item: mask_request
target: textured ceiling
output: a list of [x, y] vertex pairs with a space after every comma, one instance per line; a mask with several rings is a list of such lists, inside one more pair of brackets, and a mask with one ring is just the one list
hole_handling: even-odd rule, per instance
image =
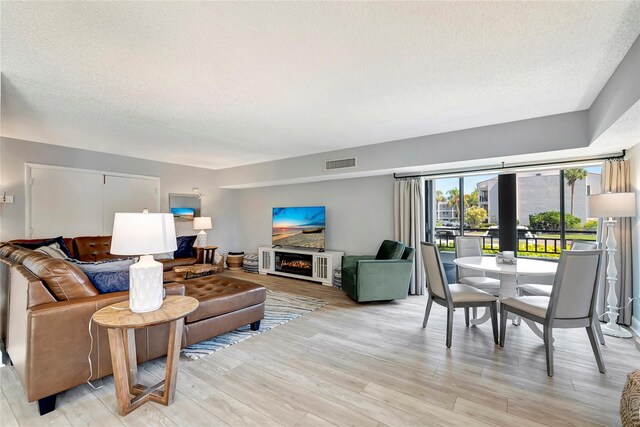
[[2, 104], [2, 136], [212, 168], [227, 167], [579, 110], [588, 108], [640, 32], [640, 2], [451, 2], [391, 3], [177, 2], [1, 2]]

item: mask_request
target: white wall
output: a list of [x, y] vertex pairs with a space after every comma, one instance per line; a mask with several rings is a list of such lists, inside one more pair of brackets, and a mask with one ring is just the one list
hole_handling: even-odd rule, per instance
[[[25, 163], [34, 163], [130, 174], [153, 176], [160, 177], [160, 186], [161, 212], [169, 212], [168, 193], [192, 194], [192, 187], [199, 187], [205, 194], [202, 203], [202, 216], [212, 216], [214, 228], [209, 231], [209, 243], [218, 245], [225, 252], [236, 246], [236, 219], [233, 213], [235, 191], [218, 189], [216, 183], [216, 171], [126, 157], [7, 138], [0, 139], [2, 155], [0, 162], [0, 179], [2, 190], [15, 197], [13, 204], [0, 204], [0, 215], [2, 219], [0, 233], [0, 240], [4, 241], [12, 239], [25, 237]], [[196, 234], [192, 229], [192, 222], [178, 222], [175, 227], [179, 235]]]
[[238, 250], [255, 252], [258, 246], [271, 245], [271, 216], [273, 207], [299, 206], [326, 206], [326, 248], [330, 250], [341, 250], [351, 254], [375, 254], [383, 239], [393, 239], [393, 190], [394, 180], [391, 175], [383, 176], [280, 186], [237, 190], [237, 217], [238, 231], [237, 236]]
[[[633, 230], [632, 247], [634, 251], [633, 258], [633, 296], [640, 299], [640, 217], [637, 217], [632, 220]], [[637, 212], [640, 213], [640, 143], [631, 148], [627, 153], [631, 166], [631, 181], [632, 189], [636, 191]], [[635, 300], [633, 307], [633, 317], [632, 324], [636, 332], [640, 335], [640, 300]]]

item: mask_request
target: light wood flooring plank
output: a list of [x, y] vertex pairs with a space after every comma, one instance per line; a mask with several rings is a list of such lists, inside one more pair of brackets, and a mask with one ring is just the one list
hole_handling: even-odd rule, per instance
[[[618, 408], [621, 389], [627, 373], [638, 366], [640, 355], [630, 340], [607, 338], [607, 346], [601, 347], [608, 374], [599, 374], [586, 334], [581, 330], [561, 330], [555, 333], [555, 377], [547, 378], [542, 341], [525, 326], [515, 327], [509, 324], [504, 349], [494, 345], [489, 324], [465, 328], [462, 310], [455, 311], [452, 348], [445, 347], [446, 311], [434, 306], [427, 329], [421, 327], [426, 298], [422, 296], [395, 302], [356, 304], [338, 289], [281, 277], [252, 275], [240, 272], [226, 272], [222, 274], [261, 283], [270, 289], [323, 299], [328, 305], [309, 314], [196, 361], [181, 359], [179, 366], [176, 401], [168, 407], [149, 402], [125, 417], [118, 416], [112, 376], [95, 382], [103, 387], [97, 391], [84, 384], [59, 396], [57, 410], [43, 417], [39, 416], [36, 403], [27, 403], [14, 369], [10, 366], [0, 369], [2, 426], [76, 425], [125, 426], [324, 426], [337, 425], [375, 426], [489, 426], [616, 426], [620, 424]], [[141, 365], [138, 372], [145, 382], [154, 382], [164, 375], [164, 357]]]

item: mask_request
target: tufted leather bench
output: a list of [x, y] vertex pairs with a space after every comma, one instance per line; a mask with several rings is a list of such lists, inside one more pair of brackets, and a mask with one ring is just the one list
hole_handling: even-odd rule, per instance
[[251, 282], [222, 276], [206, 276], [187, 280], [182, 282], [185, 286], [185, 295], [196, 298], [200, 303], [197, 309], [186, 317], [186, 323], [192, 323], [207, 318], [217, 316], [258, 304], [264, 303], [266, 296], [266, 290], [264, 287]]
[[[200, 304], [197, 309], [186, 318], [182, 346], [190, 345], [243, 326], [250, 325], [252, 330], [259, 330], [260, 320], [264, 318], [264, 306], [266, 298], [266, 289], [262, 286], [249, 281], [218, 275], [212, 275], [179, 281], [185, 288], [185, 295], [197, 298]], [[169, 276], [165, 273], [165, 280]]]

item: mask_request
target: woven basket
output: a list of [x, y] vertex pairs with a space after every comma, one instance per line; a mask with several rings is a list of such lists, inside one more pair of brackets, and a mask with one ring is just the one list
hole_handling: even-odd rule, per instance
[[636, 427], [640, 426], [640, 370], [635, 370], [628, 374], [626, 383], [622, 392], [620, 404], [620, 415], [623, 427]]
[[227, 255], [227, 257], [226, 261], [227, 265], [230, 270], [237, 270], [242, 269], [243, 265], [243, 261], [244, 255]]

